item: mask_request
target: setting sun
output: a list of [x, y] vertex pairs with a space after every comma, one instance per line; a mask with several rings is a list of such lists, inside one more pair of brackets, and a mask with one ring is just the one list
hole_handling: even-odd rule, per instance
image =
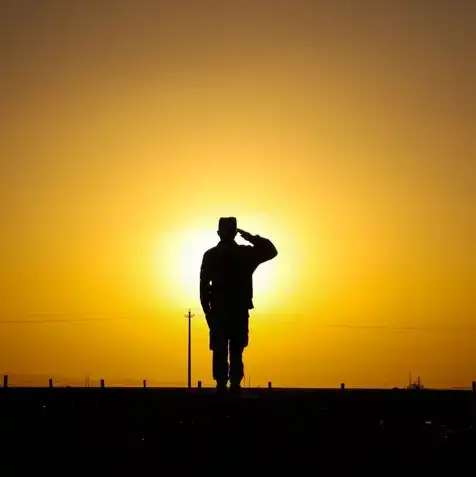
[[[200, 268], [205, 251], [215, 246], [219, 240], [215, 227], [208, 230], [203, 228], [193, 228], [181, 231], [171, 231], [165, 236], [156, 253], [154, 261], [157, 268], [157, 279], [167, 287], [169, 299], [176, 302], [179, 295], [183, 301], [184, 306], [200, 309], [199, 292], [199, 280]], [[254, 300], [262, 311], [276, 308], [276, 301], [283, 290], [280, 290], [279, 282], [289, 287], [288, 279], [289, 272], [285, 276], [279, 277], [279, 270], [283, 270], [283, 262], [280, 267], [275, 261], [262, 263], [253, 275]], [[241, 245], [252, 246], [237, 233], [236, 242]], [[284, 267], [290, 261], [290, 257], [283, 256]], [[279, 244], [279, 239], [268, 235], [275, 243]], [[266, 231], [263, 226], [261, 235], [266, 237]]]

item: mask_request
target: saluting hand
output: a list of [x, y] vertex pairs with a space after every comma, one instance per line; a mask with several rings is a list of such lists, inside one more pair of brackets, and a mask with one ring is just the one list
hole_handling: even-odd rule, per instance
[[253, 240], [254, 236], [251, 234], [250, 233], [238, 228], [237, 231], [241, 236], [244, 240], [251, 242], [249, 241]]

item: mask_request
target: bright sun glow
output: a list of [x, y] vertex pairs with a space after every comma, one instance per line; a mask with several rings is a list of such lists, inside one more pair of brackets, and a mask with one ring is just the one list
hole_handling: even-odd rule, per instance
[[[166, 282], [169, 297], [176, 307], [179, 302], [184, 308], [191, 307], [200, 310], [199, 289], [199, 275], [203, 254], [218, 243], [219, 239], [215, 230], [194, 230], [193, 233], [181, 234], [175, 234], [160, 253], [158, 271]], [[277, 280], [272, 261], [261, 264], [253, 275], [254, 295], [254, 302], [264, 306], [271, 305], [276, 293], [276, 284]], [[237, 244], [248, 244], [241, 237], [237, 236]]]

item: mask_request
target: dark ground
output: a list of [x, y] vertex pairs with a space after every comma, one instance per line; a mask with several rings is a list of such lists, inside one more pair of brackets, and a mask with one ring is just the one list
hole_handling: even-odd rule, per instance
[[31, 465], [33, 469], [62, 470], [67, 473], [86, 468], [90, 474], [102, 468], [102, 475], [116, 475], [118, 471], [139, 473], [140, 469], [159, 475], [192, 471], [197, 475], [221, 474], [276, 475], [341, 474], [345, 471], [376, 475], [392, 474], [399, 469], [405, 472], [418, 469], [429, 471], [447, 466], [453, 475], [472, 475], [475, 470], [476, 442], [476, 394], [469, 391], [341, 390], [244, 389], [240, 397], [216, 395], [214, 390], [111, 388], [21, 389], [0, 389], [0, 438], [3, 475], [18, 475], [20, 467]]

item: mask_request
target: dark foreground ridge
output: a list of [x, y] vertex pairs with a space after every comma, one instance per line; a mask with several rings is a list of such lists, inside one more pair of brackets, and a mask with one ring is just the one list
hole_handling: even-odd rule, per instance
[[471, 469], [470, 458], [476, 449], [475, 414], [476, 394], [470, 391], [340, 390], [244, 389], [240, 396], [219, 396], [211, 389], [117, 388], [0, 388], [0, 434], [3, 466], [24, 466], [28, 463], [49, 468], [64, 468], [62, 462], [74, 467], [81, 466], [123, 470], [145, 468], [160, 474], [189, 470], [197, 474], [245, 472], [255, 476], [259, 469], [275, 474], [341, 473], [342, 469], [366, 469], [384, 475], [397, 465], [427, 468], [447, 464], [454, 470], [467, 463]]

